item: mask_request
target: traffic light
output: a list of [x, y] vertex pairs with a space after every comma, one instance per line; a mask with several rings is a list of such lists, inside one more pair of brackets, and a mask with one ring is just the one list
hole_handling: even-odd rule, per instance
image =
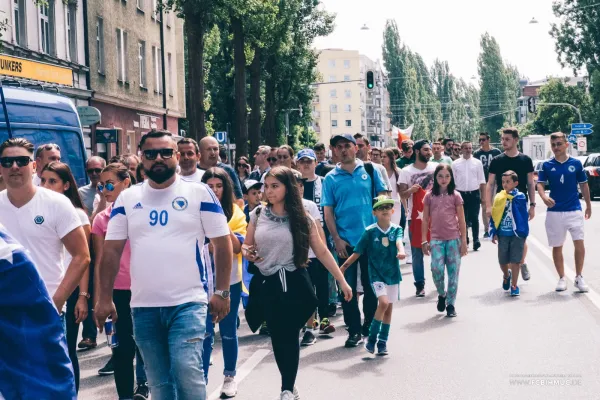
[[368, 89], [370, 90], [374, 88], [374, 75], [373, 71], [368, 70], [366, 74], [367, 88]]

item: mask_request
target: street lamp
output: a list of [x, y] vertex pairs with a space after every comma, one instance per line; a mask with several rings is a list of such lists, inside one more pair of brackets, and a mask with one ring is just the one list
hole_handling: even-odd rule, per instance
[[530, 21], [529, 24], [537, 24], [539, 23], [535, 18], [534, 16]]
[[366, 25], [368, 24], [365, 24], [359, 29], [365, 31], [371, 29]]

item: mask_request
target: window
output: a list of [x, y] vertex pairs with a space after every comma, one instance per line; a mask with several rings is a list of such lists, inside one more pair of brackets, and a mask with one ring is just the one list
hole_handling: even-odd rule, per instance
[[337, 121], [338, 120], [332, 120], [331, 122], [331, 126], [333, 127], [337, 127], [338, 126]]
[[337, 91], [336, 89], [332, 89], [331, 91], [330, 89], [330, 97], [333, 98], [337, 98]]
[[156, 20], [156, 21], [160, 21], [160, 11], [157, 10], [158, 7], [157, 0], [152, 0], [152, 18]]
[[338, 111], [338, 109], [337, 104], [331, 104], [330, 107], [330, 112], [333, 113], [337, 113]]
[[73, 4], [69, 4], [67, 7], [66, 23], [67, 35], [67, 51], [68, 59], [73, 62], [78, 62], [77, 47], [77, 36], [76, 25], [77, 27], [76, 18], [77, 14], [76, 11], [76, 6]]
[[172, 63], [172, 54], [168, 52], [167, 57], [168, 77], [168, 94], [171, 96], [175, 95], [174, 94], [174, 90], [175, 82]]
[[331, 68], [335, 68], [336, 65], [336, 61], [334, 60], [329, 60], [329, 67]]
[[351, 90], [350, 89], [346, 89], [345, 92], [345, 97], [347, 98], [351, 98], [352, 96]]
[[144, 87], [145, 88], [147, 84], [146, 81], [146, 67], [145, 46], [145, 42], [141, 40], [138, 44], [138, 55], [139, 77], [139, 83], [140, 87]]
[[345, 120], [345, 126], [347, 127], [351, 127], [352, 125], [352, 121], [350, 120]]
[[138, 9], [142, 11], [144, 10], [144, 0], [138, 0], [136, 1], [137, 9]]
[[329, 82], [335, 82], [336, 80], [336, 79], [335, 75], [330, 75], [329, 80]]
[[126, 55], [128, 54], [127, 49], [127, 32], [117, 27], [117, 58], [118, 76], [118, 80], [123, 82], [127, 82], [127, 60]]
[[14, 0], [14, 18], [13, 23], [15, 43], [23, 47], [26, 47], [26, 19], [25, 21], [26, 13], [26, 0]]
[[54, 31], [53, 17], [52, 19], [54, 13], [51, 10], [54, 4], [54, 1], [50, 1], [46, 4], [39, 5], [40, 19], [40, 30], [41, 50], [43, 53], [50, 54], [54, 50], [52, 49], [53, 43], [53, 29]]
[[162, 60], [162, 52], [160, 48], [153, 46], [153, 50], [154, 70], [155, 92], [161, 94], [163, 91]]
[[96, 59], [98, 71], [99, 73], [103, 74], [105, 73], [104, 52], [103, 24], [103, 18], [97, 18], [96, 29]]
[[351, 112], [351, 106], [350, 104], [346, 104], [344, 107], [345, 112]]
[[350, 76], [348, 75], [344, 75], [344, 81], [350, 81]]
[[344, 67], [345, 69], [349, 69], [350, 67], [350, 60], [344, 60]]

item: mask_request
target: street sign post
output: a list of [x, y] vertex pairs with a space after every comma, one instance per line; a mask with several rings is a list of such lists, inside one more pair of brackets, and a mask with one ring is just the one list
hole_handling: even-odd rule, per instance
[[593, 133], [593, 130], [591, 129], [572, 129], [571, 132], [571, 134], [578, 135], [588, 135]]
[[589, 129], [593, 128], [593, 125], [590, 123], [572, 123], [571, 125], [571, 129]]
[[593, 129], [592, 131], [593, 125], [590, 123], [572, 123], [571, 126], [571, 134], [576, 135], [588, 135], [593, 133]]
[[568, 137], [569, 144], [570, 143], [574, 145], [577, 143], [577, 136], [573, 134], [570, 134]]
[[118, 129], [109, 129], [97, 128], [96, 133], [96, 142], [99, 143], [106, 143], [104, 144], [113, 143], [117, 143], [118, 141]]
[[90, 126], [95, 124], [101, 122], [101, 113], [97, 108], [89, 106], [78, 106], [77, 110], [80, 120], [81, 126]]
[[587, 138], [585, 137], [581, 137], [577, 139], [577, 150], [581, 152], [587, 152]]
[[215, 139], [217, 140], [219, 144], [223, 144], [223, 145], [227, 143], [227, 132], [223, 131], [218, 131], [220, 132], [215, 132], [214, 135]]

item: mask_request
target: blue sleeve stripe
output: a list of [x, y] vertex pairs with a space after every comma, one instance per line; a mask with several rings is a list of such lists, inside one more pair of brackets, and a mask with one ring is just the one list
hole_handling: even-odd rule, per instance
[[123, 207], [115, 207], [117, 208], [113, 208], [111, 212], [110, 218], [112, 218], [117, 215], [119, 214], [126, 215], [125, 208]]
[[201, 202], [200, 207], [200, 211], [213, 212], [219, 214], [224, 214], [223, 209], [218, 204], [206, 202]]
[[234, 233], [234, 234], [240, 242], [242, 244], [244, 244], [245, 237], [242, 235], [238, 233]]

